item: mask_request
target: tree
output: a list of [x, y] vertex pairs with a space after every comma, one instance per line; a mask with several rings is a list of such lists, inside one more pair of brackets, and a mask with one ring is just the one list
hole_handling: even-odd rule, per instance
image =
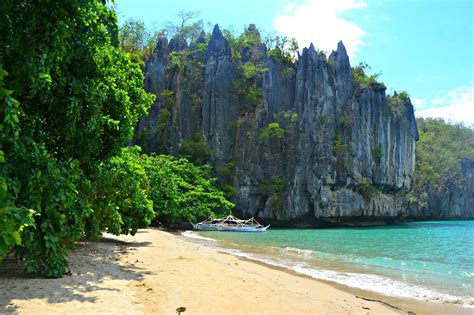
[[119, 36], [120, 46], [122, 50], [130, 54], [133, 59], [141, 63], [146, 61], [152, 54], [158, 40], [164, 33], [164, 31], [152, 31], [146, 27], [144, 22], [140, 20], [130, 18], [125, 21], [123, 25], [119, 29]]
[[133, 130], [139, 118], [144, 115], [154, 98], [143, 90], [143, 75], [139, 66], [133, 63], [118, 47], [118, 32], [116, 14], [100, 1], [96, 0], [81, 1], [77, 0], [70, 0], [51, 3], [45, 0], [33, 1], [22, 1], [4, 0], [2, 4], [2, 11], [5, 16], [2, 20], [1, 33], [7, 35], [0, 38], [0, 53], [4, 59], [4, 67], [9, 74], [6, 84], [10, 87], [21, 104], [24, 115], [28, 118], [22, 120], [23, 130], [38, 143], [43, 143], [50, 153], [61, 159], [76, 158], [85, 166], [96, 161], [106, 160], [117, 153], [133, 134]]
[[[54, 277], [62, 276], [67, 268], [67, 253], [76, 240], [84, 236], [86, 221], [99, 212], [91, 196], [92, 184], [90, 179], [99, 164], [118, 154], [129, 139], [138, 120], [153, 102], [153, 97], [143, 91], [143, 75], [139, 67], [119, 47], [116, 14], [101, 0], [30, 1], [3, 0], [0, 4], [0, 102], [1, 109], [0, 158], [0, 261], [14, 245], [28, 272]], [[129, 215], [128, 208], [119, 206], [122, 210], [123, 231], [134, 232], [134, 222], [125, 222]], [[117, 161], [116, 165], [132, 174], [136, 171], [129, 163]], [[133, 186], [129, 192], [140, 191]]]
[[142, 164], [140, 153], [140, 147], [135, 146], [130, 148], [124, 148], [120, 154], [112, 158], [108, 161], [97, 166], [93, 179], [92, 200], [95, 207], [94, 216], [88, 219], [86, 233], [93, 238], [100, 238], [102, 231], [106, 231], [116, 235], [125, 234], [129, 234], [134, 235], [139, 228], [147, 227], [155, 216], [153, 209], [153, 203], [149, 198], [149, 193], [151, 188], [149, 179]]
[[235, 205], [225, 199], [224, 193], [214, 185], [215, 179], [209, 177], [209, 169], [204, 166], [196, 166], [191, 163], [185, 158], [179, 158], [163, 155], [143, 155], [142, 158], [146, 171], [150, 180], [150, 198], [153, 202], [156, 218], [161, 221], [175, 223], [184, 220], [193, 221], [197, 218], [203, 218], [211, 216], [215, 212], [225, 212], [231, 210]]
[[177, 15], [180, 23], [176, 24], [168, 22], [166, 27], [168, 34], [172, 37], [181, 39], [185, 40], [189, 44], [197, 40], [203, 30], [203, 21], [199, 20], [189, 23], [193, 20], [197, 19], [199, 16], [199, 12], [187, 11], [180, 11]]
[[147, 40], [149, 36], [149, 33], [146, 29], [144, 22], [139, 20], [133, 19], [127, 19], [124, 23], [119, 30], [119, 34], [120, 46], [123, 50], [132, 54], [137, 54], [144, 50], [147, 44]]
[[18, 109], [19, 103], [10, 96], [12, 92], [4, 88], [4, 79], [7, 73], [3, 68], [3, 62], [0, 58], [0, 262], [4, 259], [8, 252], [15, 246], [22, 245], [21, 236], [23, 229], [34, 223], [33, 217], [34, 211], [23, 207], [19, 207], [15, 205], [15, 197], [12, 188], [16, 182], [5, 170], [12, 161], [8, 159], [8, 155], [3, 152], [4, 147], [12, 141], [16, 140], [18, 136], [18, 117], [19, 113]]

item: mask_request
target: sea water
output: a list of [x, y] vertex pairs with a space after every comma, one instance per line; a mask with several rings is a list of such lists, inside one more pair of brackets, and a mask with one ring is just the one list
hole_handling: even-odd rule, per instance
[[460, 304], [466, 307], [474, 308], [474, 221], [432, 221], [411, 223], [382, 227], [319, 229], [270, 229], [263, 233], [198, 232], [185, 232], [183, 235], [203, 244], [216, 247], [221, 251], [259, 261], [272, 265], [290, 269], [296, 272], [318, 279], [326, 280], [391, 296]]

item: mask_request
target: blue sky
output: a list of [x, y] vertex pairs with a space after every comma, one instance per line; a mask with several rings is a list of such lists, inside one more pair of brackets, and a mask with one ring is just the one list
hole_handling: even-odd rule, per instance
[[254, 22], [264, 35], [277, 32], [297, 39], [301, 47], [309, 46], [310, 41], [318, 48], [329, 52], [335, 48], [338, 41], [342, 39], [350, 55], [352, 66], [362, 61], [367, 62], [375, 73], [381, 73], [381, 80], [387, 85], [389, 94], [394, 90], [407, 90], [415, 106], [415, 115], [420, 116], [441, 117], [449, 121], [462, 122], [467, 125], [474, 125], [474, 0], [292, 0], [244, 0], [234, 1], [202, 0], [198, 1], [184, 0], [115, 0], [120, 22], [130, 17], [142, 20], [151, 28], [160, 28], [167, 22], [178, 21], [177, 14], [181, 11], [196, 11], [204, 22], [209, 22], [209, 27], [216, 23], [223, 27], [239, 31], [249, 24]]

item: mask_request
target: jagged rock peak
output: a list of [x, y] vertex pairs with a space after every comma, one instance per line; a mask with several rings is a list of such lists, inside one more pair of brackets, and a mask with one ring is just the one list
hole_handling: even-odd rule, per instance
[[347, 62], [349, 62], [349, 58], [345, 47], [342, 41], [339, 41], [337, 45], [337, 50], [335, 51], [333, 50], [330, 55], [329, 57], [329, 61], [330, 60], [336, 61], [336, 59], [343, 60], [347, 60]]
[[203, 31], [202, 30], [197, 40], [197, 43], [204, 43], [206, 40], [206, 33]]
[[230, 46], [228, 42], [223, 35], [217, 23], [214, 27], [209, 43], [206, 55], [206, 59], [210, 58], [211, 57], [226, 57], [230, 58]]
[[168, 39], [165, 37], [160, 37], [154, 50], [154, 52], [158, 57], [159, 58], [163, 58], [167, 56], [168, 54]]
[[341, 58], [349, 58], [345, 47], [342, 41], [342, 40], [338, 42], [337, 47], [337, 52], [340, 57], [341, 55]]
[[168, 46], [170, 51], [181, 51], [187, 48], [187, 43], [185, 39], [180, 37], [175, 37], [171, 39]]
[[313, 44], [314, 43], [310, 43], [310, 45], [308, 49], [307, 48], [307, 53], [309, 56], [309, 57], [313, 63], [317, 63], [319, 58], [319, 56]]
[[256, 27], [256, 25], [254, 24], [249, 24], [248, 28], [247, 29], [248, 32], [252, 34], [253, 34], [259, 38], [260, 38], [260, 33]]
[[346, 49], [342, 41], [339, 41], [337, 45], [337, 49], [336, 51], [332, 51], [329, 57], [329, 61], [334, 61], [336, 66], [336, 73], [340, 78], [344, 78], [349, 79], [352, 75], [349, 57], [347, 53]]

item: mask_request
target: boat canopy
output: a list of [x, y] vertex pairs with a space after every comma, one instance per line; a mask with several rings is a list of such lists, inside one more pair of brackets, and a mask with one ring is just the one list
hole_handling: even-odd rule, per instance
[[227, 217], [223, 218], [210, 218], [204, 221], [203, 221], [199, 223], [206, 224], [234, 224], [238, 225], [255, 226], [262, 226], [253, 216], [249, 219], [246, 220], [240, 219], [236, 217], [231, 214], [230, 213]]
[[206, 220], [192, 225], [196, 230], [211, 231], [222, 231], [245, 232], [264, 232], [270, 226], [263, 226], [253, 217], [249, 219], [245, 220], [240, 219], [230, 214], [226, 217], [222, 218], [210, 218]]

